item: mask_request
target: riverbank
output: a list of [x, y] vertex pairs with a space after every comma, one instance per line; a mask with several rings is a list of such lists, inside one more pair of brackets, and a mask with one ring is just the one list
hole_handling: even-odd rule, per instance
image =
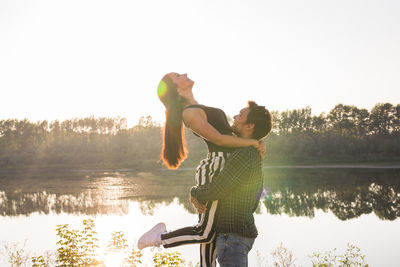
[[[166, 167], [160, 165], [155, 167], [129, 167], [115, 166], [93, 165], [65, 165], [57, 164], [55, 165], [35, 165], [4, 168], [0, 168], [0, 173], [19, 172], [25, 173], [30, 172], [53, 172], [57, 171], [66, 172], [136, 172], [169, 171]], [[272, 162], [274, 163], [264, 162], [264, 168], [267, 169], [339, 169], [400, 169], [400, 160], [398, 161], [386, 161], [378, 162], [380, 161], [364, 162], [366, 161], [358, 162], [346, 162], [338, 163], [337, 161], [329, 162], [325, 161], [321, 162], [312, 161], [308, 162]], [[195, 170], [197, 166], [192, 164], [184, 164], [179, 169], [171, 171], [182, 171]]]

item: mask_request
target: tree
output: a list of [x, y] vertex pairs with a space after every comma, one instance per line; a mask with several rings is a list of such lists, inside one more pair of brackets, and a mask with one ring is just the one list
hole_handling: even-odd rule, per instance
[[322, 113], [318, 116], [314, 115], [312, 118], [311, 126], [313, 131], [318, 132], [323, 132], [326, 128], [326, 124], [327, 124], [326, 120], [325, 113]]
[[395, 129], [394, 124], [396, 117], [395, 115], [397, 112], [395, 108], [392, 104], [388, 103], [377, 103], [372, 109], [370, 115], [370, 131], [374, 134], [389, 134]]
[[338, 104], [331, 110], [327, 116], [328, 126], [334, 131], [340, 135], [356, 135], [355, 129], [357, 117], [356, 118], [357, 108], [353, 106]]

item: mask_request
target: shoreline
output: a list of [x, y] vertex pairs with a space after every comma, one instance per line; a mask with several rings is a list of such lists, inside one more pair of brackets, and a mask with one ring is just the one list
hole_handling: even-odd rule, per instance
[[[88, 166], [38, 166], [29, 166], [17, 168], [12, 168], [0, 169], [0, 173], [8, 173], [19, 172], [23, 173], [30, 172], [42, 172], [61, 171], [78, 173], [93, 172], [150, 172], [157, 171], [155, 172], [164, 171], [170, 172], [179, 171], [192, 171], [196, 170], [196, 166], [191, 167], [182, 167], [176, 170], [170, 170], [164, 167], [160, 168], [145, 168], [141, 169], [137, 168], [120, 168]], [[271, 164], [264, 164], [263, 169], [400, 169], [400, 164], [392, 162], [371, 162], [369, 163], [345, 163], [341, 164], [335, 163], [329, 164], [325, 163], [317, 164], [319, 163], [307, 164], [277, 164], [279, 163]]]
[[264, 170], [266, 168], [270, 169], [277, 168], [290, 168], [311, 169], [319, 169], [317, 168], [326, 169], [330, 169], [328, 168], [335, 169], [400, 169], [400, 164], [394, 165], [379, 165], [375, 164], [335, 164], [329, 165], [331, 164], [317, 165], [282, 165], [268, 166], [264, 166]]

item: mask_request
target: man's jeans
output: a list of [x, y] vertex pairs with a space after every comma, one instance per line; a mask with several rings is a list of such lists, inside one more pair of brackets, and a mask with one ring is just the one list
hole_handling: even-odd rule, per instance
[[251, 249], [255, 240], [254, 238], [249, 238], [245, 237], [235, 234], [218, 234], [216, 238], [217, 258], [219, 263], [221, 267], [248, 267], [248, 253]]

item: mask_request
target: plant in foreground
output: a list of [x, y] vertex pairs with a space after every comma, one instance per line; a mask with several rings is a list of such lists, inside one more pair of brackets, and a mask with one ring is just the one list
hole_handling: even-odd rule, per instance
[[[17, 249], [16, 244], [12, 247], [5, 245], [8, 262], [13, 266], [28, 266], [27, 263], [30, 257], [32, 266], [36, 267], [59, 266], [99, 266], [103, 267], [110, 263], [114, 266], [118, 262], [118, 266], [125, 267], [130, 267], [141, 266], [142, 262], [142, 254], [140, 250], [136, 250], [134, 247], [130, 249], [122, 232], [116, 231], [111, 234], [111, 240], [109, 241], [105, 255], [108, 260], [104, 262], [99, 260], [96, 252], [98, 239], [94, 230], [94, 223], [92, 219], [83, 220], [83, 230], [79, 230], [69, 229], [68, 224], [57, 226], [57, 233], [59, 240], [57, 243], [59, 246], [56, 252], [49, 252], [44, 256], [29, 257], [28, 253], [23, 249]], [[313, 267], [368, 267], [365, 257], [356, 246], [347, 243], [347, 248], [344, 254], [336, 254], [336, 248], [330, 251], [320, 252], [315, 252], [310, 256]], [[155, 267], [185, 266], [185, 261], [179, 252], [158, 252], [153, 255], [153, 262]], [[281, 243], [279, 247], [272, 251], [273, 263], [273, 267], [295, 267], [295, 259], [292, 252]], [[266, 258], [261, 258], [260, 254], [257, 250], [258, 266], [267, 266]], [[190, 261], [186, 266], [193, 266]], [[198, 262], [195, 266], [199, 266]]]
[[153, 257], [153, 261], [155, 265], [155, 267], [160, 267], [169, 266], [167, 267], [174, 266], [184, 266], [182, 265], [186, 262], [180, 257], [182, 255], [178, 252], [171, 252], [173, 253], [165, 252], [162, 253], [156, 252]]
[[272, 250], [273, 262], [273, 266], [276, 267], [295, 267], [295, 259], [293, 255], [292, 251], [285, 247], [284, 247], [282, 243], [280, 243], [280, 246], [273, 251]]
[[95, 237], [97, 233], [93, 230], [95, 225], [93, 219], [89, 219], [87, 220], [83, 220], [84, 229], [80, 231], [75, 229], [69, 230], [68, 224], [62, 225], [58, 225], [56, 230], [60, 240], [56, 243], [60, 246], [57, 250], [57, 266], [91, 266], [98, 265], [99, 261], [96, 258], [96, 250], [99, 246], [95, 243], [99, 240]]
[[314, 267], [366, 267], [370, 266], [366, 262], [365, 255], [361, 254], [360, 250], [361, 249], [357, 247], [348, 243], [346, 251], [343, 255], [336, 254], [336, 248], [331, 251], [321, 252], [315, 252], [310, 256], [312, 263]]
[[119, 255], [121, 261], [121, 266], [125, 266], [134, 267], [138, 266], [142, 263], [141, 259], [143, 255], [142, 254], [140, 250], [135, 250], [137, 249], [133, 248], [129, 251], [129, 247], [123, 233], [119, 231], [116, 231], [111, 234], [111, 239], [108, 244], [108, 248], [106, 253], [118, 253], [115, 255]]

